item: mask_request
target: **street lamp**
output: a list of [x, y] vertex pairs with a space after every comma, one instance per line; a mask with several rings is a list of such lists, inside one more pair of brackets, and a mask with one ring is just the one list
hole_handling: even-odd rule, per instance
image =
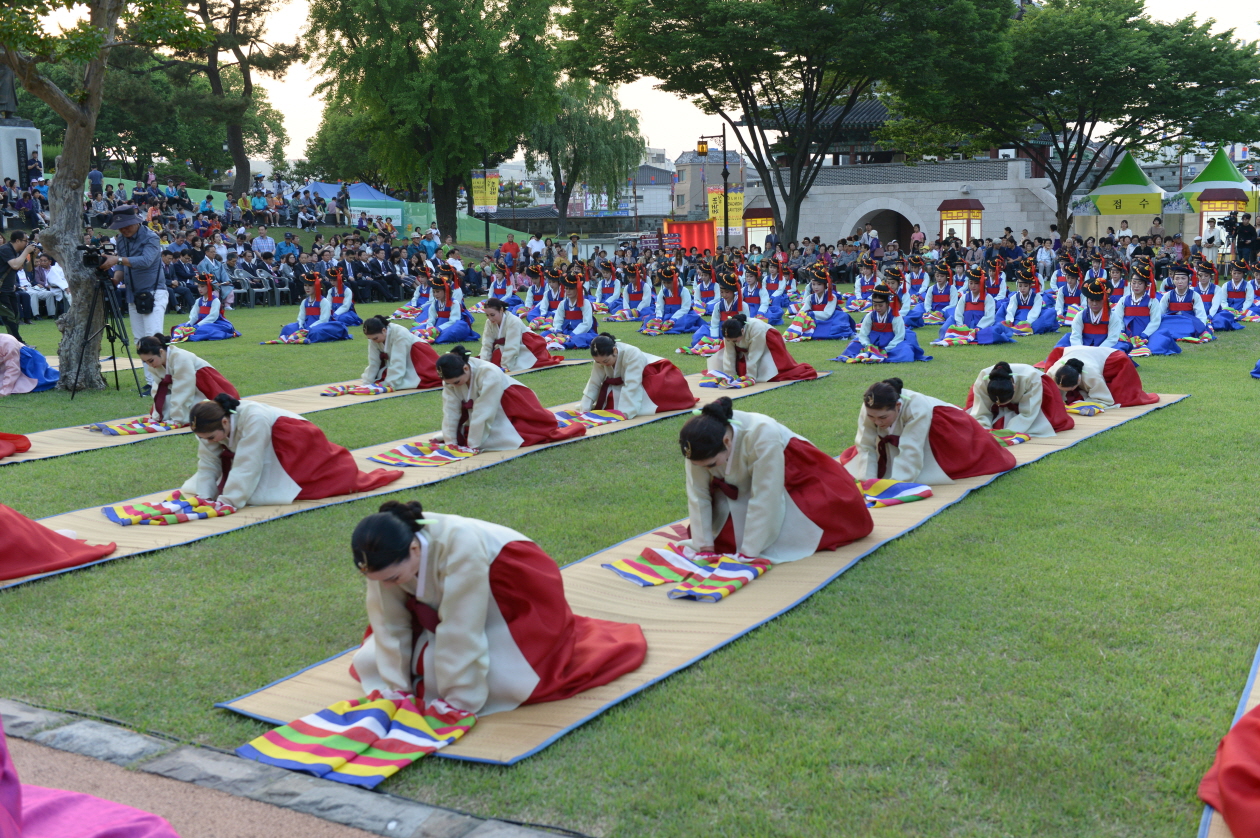
[[[723, 123], [721, 135], [707, 135], [699, 137], [696, 149], [697, 155], [703, 158], [701, 171], [703, 184], [707, 166], [708, 140], [713, 139], [720, 139], [723, 158], [723, 168], [722, 172], [723, 184], [723, 247], [729, 247], [729, 210], [728, 205], [729, 183], [729, 169], [727, 164], [725, 123]], [[703, 197], [707, 205], [707, 192]]]

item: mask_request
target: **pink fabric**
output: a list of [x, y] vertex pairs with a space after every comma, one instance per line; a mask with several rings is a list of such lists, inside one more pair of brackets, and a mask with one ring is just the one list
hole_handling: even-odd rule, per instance
[[6, 739], [0, 722], [0, 838], [179, 838], [178, 834], [164, 818], [137, 809], [84, 794], [21, 784], [9, 754]]
[[0, 396], [29, 393], [33, 390], [37, 382], [21, 372], [20, 359], [20, 351], [23, 345], [18, 340], [7, 334], [0, 334]]

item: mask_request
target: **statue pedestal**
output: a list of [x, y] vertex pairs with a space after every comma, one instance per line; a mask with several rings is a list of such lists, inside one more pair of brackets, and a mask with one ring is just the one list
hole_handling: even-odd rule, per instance
[[29, 183], [26, 172], [26, 163], [32, 151], [39, 152], [39, 158], [43, 163], [41, 133], [29, 120], [18, 118], [0, 118], [0, 178], [11, 178], [24, 189], [29, 188]]

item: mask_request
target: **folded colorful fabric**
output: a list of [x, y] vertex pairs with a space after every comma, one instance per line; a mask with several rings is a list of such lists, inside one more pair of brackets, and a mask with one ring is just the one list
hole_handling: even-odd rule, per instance
[[1078, 313], [1082, 310], [1082, 305], [1069, 305], [1065, 307], [1065, 312], [1059, 316], [1059, 325], [1070, 325]]
[[431, 344], [435, 342], [440, 336], [440, 332], [437, 327], [417, 326], [410, 329], [411, 333], [417, 336], [422, 343]]
[[354, 395], [371, 396], [387, 394], [396, 391], [392, 386], [373, 384], [366, 385], [362, 384], [356, 385], [331, 385], [323, 389], [319, 395], [332, 397], [346, 395]]
[[88, 430], [100, 432], [108, 436], [123, 436], [159, 433], [186, 427], [186, 424], [171, 422], [153, 422], [141, 417], [131, 421], [114, 423], [96, 423], [86, 426]]
[[564, 428], [574, 424], [579, 424], [589, 428], [625, 420], [627, 416], [622, 412], [614, 410], [592, 410], [581, 414], [576, 411], [555, 411], [558, 427]]
[[882, 508], [926, 499], [933, 496], [931, 488], [923, 484], [896, 481], [885, 479], [868, 479], [856, 481], [865, 498], [867, 508]]
[[722, 348], [723, 343], [721, 339], [717, 339], [709, 337], [702, 337], [699, 342], [692, 346], [685, 346], [676, 349], [676, 353], [681, 354], [706, 357], [718, 353]]
[[627, 580], [644, 587], [671, 584], [679, 585], [667, 593], [670, 599], [693, 599], [704, 602], [717, 602], [735, 592], [765, 573], [772, 566], [767, 559], [752, 559], [736, 554], [697, 553], [689, 548], [671, 544], [664, 547], [644, 549], [637, 559], [621, 559], [601, 565]]
[[527, 321], [527, 325], [530, 330], [537, 332], [542, 332], [551, 328], [551, 318], [548, 314], [534, 318], [533, 320]]
[[756, 385], [755, 380], [747, 376], [731, 376], [723, 372], [715, 370], [711, 370], [701, 374], [699, 386], [709, 388], [732, 389], [742, 389]]
[[1005, 446], [1009, 447], [1030, 441], [1031, 437], [1028, 433], [1016, 432], [1003, 429], [995, 429], [991, 431], [995, 439]]
[[978, 332], [978, 329], [957, 325], [952, 325], [946, 329], [945, 335], [940, 339], [930, 342], [934, 345], [947, 347], [975, 343]]
[[1148, 345], [1148, 339], [1142, 336], [1136, 336], [1129, 338], [1132, 348], [1129, 353], [1129, 357], [1147, 357], [1151, 355], [1151, 351]]
[[434, 442], [418, 442], [404, 445], [370, 457], [370, 461], [396, 467], [432, 467], [444, 465], [473, 456], [477, 451], [459, 445]]
[[1176, 342], [1182, 342], [1194, 344], [1201, 344], [1210, 342], [1216, 338], [1211, 331], [1205, 331], [1196, 336], [1189, 336], [1176, 338]]
[[856, 295], [851, 295], [845, 299], [845, 309], [850, 312], [863, 312], [869, 309], [871, 304], [869, 299], [865, 299], [861, 298]]
[[924, 314], [924, 325], [938, 325], [943, 323], [945, 319], [945, 315], [943, 311], [929, 311]]
[[1071, 403], [1066, 406], [1066, 411], [1070, 413], [1086, 416], [1093, 416], [1103, 412], [1107, 409], [1103, 404], [1096, 401], [1084, 400]]
[[879, 363], [886, 362], [888, 357], [886, 352], [878, 346], [872, 344], [866, 346], [861, 350], [852, 356], [840, 356], [830, 360], [848, 363]]
[[1033, 335], [1033, 326], [1027, 321], [1021, 321], [1011, 325], [1012, 332], [1021, 336], [1029, 336]]
[[608, 314], [608, 306], [607, 302], [591, 301], [593, 314]]
[[623, 308], [603, 320], [606, 322], [625, 322], [639, 320], [638, 312], [633, 312], [629, 309]]
[[407, 695], [387, 699], [375, 691], [366, 697], [338, 702], [327, 708], [270, 731], [235, 750], [238, 756], [267, 764], [369, 789], [416, 761], [458, 740], [477, 722], [474, 714], [452, 707], [439, 699], [426, 706], [416, 704], [414, 697]]
[[168, 525], [229, 515], [236, 511], [232, 506], [215, 501], [207, 500], [175, 490], [162, 500], [151, 503], [121, 504], [103, 507], [101, 511], [111, 521], [122, 526], [139, 525]]
[[797, 342], [811, 340], [816, 327], [816, 322], [811, 312], [802, 312], [794, 316], [784, 335], [785, 342]]
[[390, 319], [404, 319], [413, 320], [417, 317], [426, 313], [426, 309], [407, 305], [399, 308], [390, 315]]
[[673, 320], [663, 320], [659, 318], [653, 318], [645, 322], [639, 333], [649, 336], [658, 336], [667, 333], [674, 325]]
[[309, 333], [307, 329], [299, 329], [289, 335], [275, 339], [260, 342], [260, 345], [295, 344], [305, 344]]
[[169, 343], [178, 343], [187, 341], [196, 331], [196, 326], [186, 324], [182, 324], [173, 328]]

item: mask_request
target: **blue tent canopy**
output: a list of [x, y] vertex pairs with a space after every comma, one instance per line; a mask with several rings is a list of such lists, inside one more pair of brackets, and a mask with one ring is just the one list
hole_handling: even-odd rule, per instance
[[[365, 183], [353, 183], [346, 186], [352, 202], [353, 200], [393, 201], [397, 200]], [[342, 184], [325, 183], [312, 181], [301, 187], [302, 190], [310, 190], [312, 194], [321, 196], [326, 200], [332, 199], [341, 190]]]

